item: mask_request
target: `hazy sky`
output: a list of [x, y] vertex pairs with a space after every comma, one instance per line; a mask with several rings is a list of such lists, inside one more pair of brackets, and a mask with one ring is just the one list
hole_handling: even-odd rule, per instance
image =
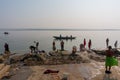
[[0, 28], [95, 28], [99, 29], [108, 28], [120, 28], [120, 0], [0, 0]]

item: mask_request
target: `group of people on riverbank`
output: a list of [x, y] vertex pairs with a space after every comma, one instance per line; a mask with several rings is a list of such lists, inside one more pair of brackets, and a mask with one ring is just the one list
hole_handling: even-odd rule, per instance
[[[109, 38], [107, 38], [106, 41], [106, 46], [108, 49], [109, 43]], [[118, 46], [118, 41], [116, 40], [114, 44], [114, 47], [117, 48]]]
[[[106, 67], [105, 73], [111, 73], [111, 67], [114, 66], [118, 66], [118, 61], [115, 55], [116, 55], [116, 54], [112, 48], [111, 44], [110, 46], [109, 44], [109, 40], [107, 37], [106, 42], [106, 46], [108, 49], [106, 51], [106, 55], [105, 53], [106, 57], [105, 64], [105, 69]], [[29, 47], [31, 51], [31, 53], [35, 53], [39, 51], [38, 46], [39, 46], [39, 42], [35, 42], [37, 41], [33, 42], [35, 43], [35, 46], [32, 46], [32, 45]], [[84, 40], [82, 44], [80, 44], [80, 50], [84, 50], [82, 49], [86, 48], [86, 40], [84, 37]], [[9, 52], [10, 54], [9, 44], [7, 43], [4, 44], [5, 52], [5, 53]], [[64, 40], [60, 41], [61, 51], [62, 51], [66, 50], [64, 48], [64, 41], [62, 41]], [[72, 51], [73, 55], [76, 53], [77, 49], [77, 47], [75, 46], [73, 46]], [[90, 38], [89, 40], [88, 45], [89, 51], [91, 49], [92, 43]], [[53, 44], [53, 49], [55, 52], [56, 48], [55, 41], [53, 41], [52, 46]], [[117, 39], [114, 44], [115, 49], [117, 49], [118, 43]]]
[[38, 45], [39, 47], [39, 42], [34, 41], [35, 45], [35, 46], [32, 45], [29, 47], [31, 51], [31, 53], [35, 53], [39, 52]]
[[[80, 44], [80, 50], [86, 47], [86, 39], [84, 37], [84, 40], [82, 44]], [[62, 39], [60, 43], [61, 49], [61, 51], [64, 51], [64, 41]], [[89, 51], [91, 49], [92, 43], [90, 38], [89, 40], [88, 45]], [[52, 44], [53, 46], [53, 51], [57, 50], [56, 49], [56, 45], [54, 40]]]
[[[61, 49], [61, 51], [64, 51], [64, 43], [63, 39], [60, 43]], [[53, 41], [53, 51], [57, 50], [56, 49], [55, 41]]]
[[[105, 65], [105, 69], [106, 67], [105, 73], [109, 73], [107, 74], [111, 73], [111, 67], [114, 66], [118, 66], [118, 61], [116, 57], [116, 54], [113, 50], [111, 45], [109, 45], [109, 40], [107, 37], [106, 41], [106, 45], [108, 49], [107, 49], [105, 54], [106, 56]], [[80, 44], [80, 50], [84, 50], [86, 47], [86, 40], [84, 37], [84, 40], [82, 44]], [[64, 49], [64, 44], [63, 39], [60, 43], [61, 47], [61, 51], [65, 50]], [[73, 56], [76, 52], [77, 50], [77, 47], [75, 46], [73, 46], [72, 52]], [[89, 51], [91, 49], [91, 45], [92, 45], [91, 39], [89, 39], [88, 45]], [[114, 44], [115, 49], [117, 49], [118, 43], [117, 39]], [[55, 41], [53, 41], [53, 50], [56, 50]]]

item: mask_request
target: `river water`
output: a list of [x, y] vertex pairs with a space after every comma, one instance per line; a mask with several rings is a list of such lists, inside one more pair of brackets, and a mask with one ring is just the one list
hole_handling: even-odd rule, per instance
[[[109, 45], [113, 46], [114, 48], [114, 44], [117, 39], [118, 41], [118, 48], [120, 45], [119, 46], [120, 36], [119, 38], [120, 31], [118, 30], [114, 31], [110, 30], [6, 30], [6, 31], [10, 33], [7, 35], [4, 34], [5, 30], [3, 31], [1, 29], [0, 34], [0, 53], [3, 53], [4, 51], [4, 46], [5, 42], [9, 44], [10, 50], [13, 53], [26, 53], [30, 52], [29, 47], [31, 45], [35, 45], [34, 41], [40, 42], [39, 43], [39, 50], [46, 50], [44, 51], [48, 52], [52, 50], [52, 43], [54, 39], [53, 36], [60, 36], [60, 34], [63, 36], [69, 36], [71, 35], [76, 37], [77, 38], [71, 41], [72, 40], [64, 40], [65, 49], [71, 51], [73, 46], [77, 46], [77, 50], [79, 50], [79, 46], [82, 42], [83, 44], [84, 37], [86, 40], [86, 48], [88, 48], [88, 42], [90, 38], [92, 41], [92, 49], [105, 49], [106, 47], [106, 38], [109, 38]], [[60, 49], [60, 40], [55, 40], [57, 50], [58, 49]]]

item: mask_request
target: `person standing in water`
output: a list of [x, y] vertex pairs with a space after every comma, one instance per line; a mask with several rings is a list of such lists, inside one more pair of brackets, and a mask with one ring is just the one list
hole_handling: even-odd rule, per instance
[[109, 39], [107, 37], [106, 41], [106, 45], [108, 49], [109, 42]]
[[53, 41], [53, 51], [55, 51], [56, 50], [55, 41]]
[[84, 41], [83, 45], [84, 43], [84, 49], [86, 45], [86, 39], [84, 37]]
[[65, 50], [64, 49], [64, 43], [62, 39], [61, 44], [61, 51]]
[[10, 46], [6, 43], [5, 42], [4, 49], [5, 47], [5, 52], [10, 52], [9, 47]]
[[108, 50], [106, 50], [106, 55], [105, 66], [106, 68], [105, 73], [111, 73], [111, 67], [119, 64], [118, 63], [118, 62], [116, 58], [114, 58], [115, 53], [113, 51], [111, 46], [108, 46]]
[[117, 39], [116, 42], [115, 41], [114, 45], [117, 50], [118, 43]]
[[89, 40], [88, 45], [89, 51], [91, 48], [91, 44], [92, 46], [91, 39], [89, 39]]

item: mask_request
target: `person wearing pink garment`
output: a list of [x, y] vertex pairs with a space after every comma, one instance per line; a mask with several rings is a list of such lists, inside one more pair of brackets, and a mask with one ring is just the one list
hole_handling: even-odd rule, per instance
[[89, 40], [88, 45], [89, 51], [91, 48], [91, 44], [92, 46], [91, 39], [89, 39]]
[[84, 37], [84, 49], [86, 45], [86, 39]]

